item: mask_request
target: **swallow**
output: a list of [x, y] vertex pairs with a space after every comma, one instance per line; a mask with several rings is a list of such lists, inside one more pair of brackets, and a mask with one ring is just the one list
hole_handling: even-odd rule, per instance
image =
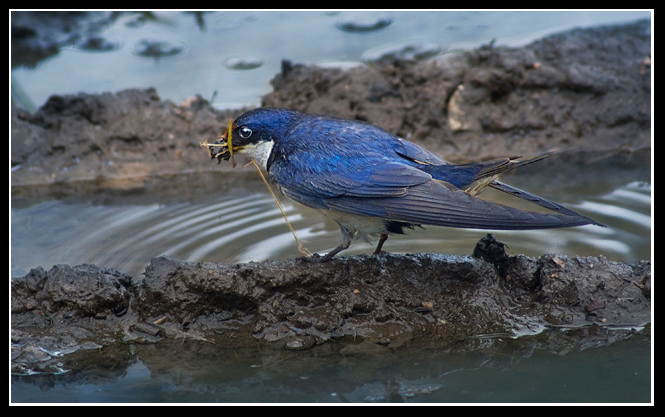
[[[217, 142], [209, 145], [211, 159], [230, 160], [236, 154], [248, 156], [264, 170], [285, 196], [314, 209], [336, 222], [341, 230], [342, 242], [319, 260], [326, 261], [348, 248], [355, 239], [379, 237], [374, 254], [379, 254], [390, 234], [403, 234], [404, 230], [427, 225], [477, 229], [511, 230], [547, 229], [589, 225], [605, 226], [592, 219], [551, 201], [501, 182], [497, 179], [502, 173], [542, 160], [551, 154], [532, 157], [510, 157], [478, 163], [451, 164], [432, 152], [369, 123], [321, 115], [300, 113], [289, 109], [268, 107], [250, 110], [229, 123], [229, 129]], [[547, 209], [548, 213], [518, 209], [479, 198], [478, 194], [488, 186]]]

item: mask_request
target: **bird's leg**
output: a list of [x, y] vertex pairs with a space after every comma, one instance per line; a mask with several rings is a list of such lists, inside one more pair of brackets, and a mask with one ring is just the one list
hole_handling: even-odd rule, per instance
[[342, 236], [342, 240], [341, 244], [328, 253], [322, 257], [318, 257], [318, 255], [315, 257], [304, 258], [305, 260], [315, 262], [326, 262], [333, 258], [336, 254], [348, 248], [352, 241], [354, 236], [354, 232], [349, 230], [345, 226], [340, 225]]
[[321, 258], [321, 262], [325, 262], [333, 258], [335, 255], [343, 250], [347, 249], [350, 245], [353, 239], [355, 231], [350, 230], [340, 224], [340, 227], [342, 236], [342, 240], [341, 244]]
[[382, 249], [383, 245], [388, 238], [388, 234], [384, 233], [380, 235], [380, 238], [376, 248], [373, 254], [376, 255], [382, 252]]
[[350, 241], [344, 241], [334, 249], [321, 258], [320, 257], [320, 262], [324, 262], [328, 261], [334, 257], [335, 255], [343, 250], [347, 249], [350, 245]]

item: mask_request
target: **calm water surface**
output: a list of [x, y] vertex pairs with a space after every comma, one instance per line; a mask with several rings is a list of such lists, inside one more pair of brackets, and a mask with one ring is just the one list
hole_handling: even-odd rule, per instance
[[[34, 202], [13, 200], [11, 212], [12, 276], [25, 275], [32, 267], [41, 266], [47, 269], [58, 263], [72, 264], [91, 263], [114, 268], [138, 277], [152, 257], [163, 255], [191, 261], [242, 262], [292, 258], [300, 256], [294, 239], [272, 197], [263, 185], [259, 184], [262, 188], [237, 188], [219, 195], [204, 193], [188, 201], [160, 202], [160, 196], [152, 192], [143, 195], [117, 196], [102, 204], [80, 198]], [[534, 256], [555, 252], [571, 256], [604, 256], [611, 260], [633, 262], [651, 258], [651, 188], [649, 183], [633, 181], [601, 195], [588, 194], [594, 190], [570, 189], [548, 196], [610, 227], [586, 226], [575, 228], [528, 231], [494, 231], [495, 236], [507, 244], [510, 253]], [[440, 253], [471, 254], [476, 242], [489, 231], [428, 227], [388, 239], [385, 250], [397, 253], [433, 252]], [[340, 243], [339, 227], [313, 210], [281, 197], [282, 205], [299, 238], [310, 251], [322, 253], [329, 251]], [[362, 241], [356, 241], [345, 254], [370, 253], [374, 247]]]

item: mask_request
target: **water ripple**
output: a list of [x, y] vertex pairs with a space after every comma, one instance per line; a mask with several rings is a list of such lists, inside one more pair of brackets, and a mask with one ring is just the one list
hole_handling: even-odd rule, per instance
[[[163, 255], [193, 261], [241, 262], [300, 257], [294, 238], [270, 195], [242, 190], [233, 190], [221, 196], [205, 195], [193, 202], [157, 204], [158, 196], [151, 195], [145, 205], [116, 203], [108, 205], [48, 201], [26, 207], [11, 208], [11, 249], [12, 275], [25, 275], [29, 269], [40, 265], [47, 269], [58, 263], [72, 264], [89, 263], [115, 268], [139, 277], [152, 257]], [[519, 231], [490, 231], [506, 244], [510, 254], [523, 253], [530, 256], [556, 252], [576, 256], [592, 256], [605, 255], [608, 259], [629, 262], [650, 258], [651, 242], [651, 188], [647, 184], [631, 183], [608, 194], [588, 199], [570, 207], [605, 224], [607, 228], [594, 226], [549, 230]], [[458, 254], [470, 254], [475, 244], [487, 231], [434, 227], [408, 231], [408, 235], [392, 236], [386, 243], [385, 250], [397, 253], [428, 252]], [[283, 198], [284, 209], [300, 240], [311, 252], [326, 253], [340, 243], [339, 228], [316, 212]], [[374, 247], [363, 242], [355, 242], [345, 254], [371, 253]]]

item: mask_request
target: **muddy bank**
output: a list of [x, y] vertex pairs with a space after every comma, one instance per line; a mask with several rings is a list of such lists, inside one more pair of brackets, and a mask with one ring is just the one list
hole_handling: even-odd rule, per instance
[[[282, 72], [273, 79], [274, 91], [263, 98], [263, 104], [369, 121], [437, 152], [452, 162], [465, 162], [509, 155], [532, 155], [555, 149], [572, 149], [567, 165], [605, 163], [618, 167], [650, 166], [651, 144], [650, 21], [641, 21], [627, 25], [575, 30], [539, 40], [522, 48], [503, 48], [490, 45], [472, 51], [446, 54], [432, 61], [388, 61], [346, 70], [308, 67], [285, 61]], [[52, 96], [34, 115], [12, 106], [11, 119], [11, 186], [88, 182], [93, 188], [141, 188], [148, 178], [179, 173], [231, 171], [230, 164], [211, 164], [198, 144], [221, 135], [228, 119], [241, 114], [243, 110], [219, 112], [198, 96], [178, 104], [161, 100], [154, 88], [93, 95]], [[253, 167], [237, 168], [235, 172], [251, 172]]]
[[33, 115], [12, 107], [12, 186], [88, 181], [98, 188], [140, 188], [148, 179], [170, 174], [210, 170], [216, 167], [207, 163], [206, 152], [199, 147], [201, 142], [219, 136], [229, 117], [237, 117], [242, 111], [218, 112], [211, 108], [206, 100], [196, 96], [178, 106], [169, 101], [161, 101], [155, 89], [140, 90], [136, 89], [98, 95], [53, 96]]
[[490, 235], [479, 241], [472, 256], [430, 254], [363, 256], [343, 257], [324, 264], [294, 260], [239, 264], [191, 263], [163, 257], [152, 259], [143, 279], [93, 265], [57, 265], [47, 272], [40, 267], [12, 280], [12, 366], [16, 373], [42, 372], [55, 373], [88, 367], [86, 356], [97, 367], [116, 356], [130, 358], [129, 346], [154, 345], [156, 349], [177, 349], [177, 356], [204, 358], [217, 355], [224, 348], [246, 349], [275, 348], [290, 350], [322, 349], [344, 355], [361, 355], [395, 351], [409, 346], [422, 348], [451, 347], [484, 336], [513, 337], [555, 332], [559, 329], [576, 330], [551, 346], [564, 351], [601, 343], [606, 344], [629, 337], [650, 323], [651, 264], [645, 261], [630, 265], [595, 257], [571, 258], [560, 255], [546, 255], [536, 258], [506, 255], [503, 244]]

